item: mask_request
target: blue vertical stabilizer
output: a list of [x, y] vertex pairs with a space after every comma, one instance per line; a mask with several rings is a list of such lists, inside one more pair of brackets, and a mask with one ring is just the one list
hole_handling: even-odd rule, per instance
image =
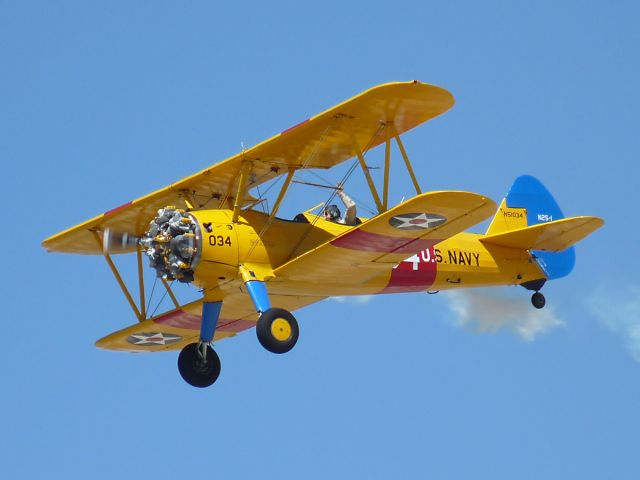
[[[512, 208], [526, 208], [527, 222], [528, 226], [544, 223], [564, 218], [562, 211], [551, 194], [539, 180], [531, 176], [523, 175], [516, 179], [505, 198], [507, 207]], [[561, 252], [531, 251], [548, 279], [552, 280], [566, 276], [572, 271], [575, 264], [575, 250], [573, 246]]]

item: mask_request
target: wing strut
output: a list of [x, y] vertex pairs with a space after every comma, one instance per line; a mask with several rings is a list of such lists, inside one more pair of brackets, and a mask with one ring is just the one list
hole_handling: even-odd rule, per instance
[[145, 289], [144, 284], [144, 278], [142, 258], [142, 248], [139, 244], [136, 251], [137, 255], [138, 279], [139, 284], [140, 306], [140, 315], [141, 321], [145, 320], [146, 318]]
[[383, 198], [383, 207], [386, 212], [388, 208], [389, 178], [390, 164], [391, 142], [390, 135], [390, 130], [387, 130], [387, 138], [385, 141], [385, 154], [384, 175]]
[[287, 176], [282, 186], [278, 196], [272, 209], [271, 213], [267, 222], [269, 224], [273, 219], [277, 213], [281, 203], [286, 193], [291, 182], [296, 169], [292, 167], [289, 167]]
[[236, 223], [243, 203], [250, 171], [251, 167], [251, 162], [247, 161], [244, 161], [241, 166], [240, 176], [238, 189], [236, 195], [234, 206], [232, 221], [234, 223]]
[[417, 195], [422, 193], [411, 164], [408, 157], [406, 152], [395, 127], [396, 126], [392, 126], [395, 139], [402, 155], [408, 172], [414, 185]]
[[[139, 321], [141, 322], [145, 320], [137, 306], [134, 301], [116, 267], [107, 251], [103, 249], [102, 241], [101, 241], [100, 237], [96, 231], [92, 231], [93, 234], [101, 249], [105, 258], [121, 289]], [[138, 264], [141, 265], [141, 262]]]
[[[145, 295], [144, 276], [142, 250], [138, 245], [137, 254], [138, 286], [139, 287], [140, 307], [137, 306], [109, 253], [103, 250], [103, 243], [97, 231], [92, 231], [93, 235], [103, 251], [103, 254], [120, 287], [138, 320], [143, 323], [147, 318], [147, 313]], [[159, 277], [168, 294], [172, 302], [176, 308], [180, 308], [181, 306], [172, 290], [170, 285], [164, 277]]]
[[359, 146], [351, 128], [349, 128], [349, 133], [353, 147], [357, 156], [375, 202], [378, 210], [378, 213], [382, 213], [385, 209], [381, 201], [364, 159], [360, 146]]

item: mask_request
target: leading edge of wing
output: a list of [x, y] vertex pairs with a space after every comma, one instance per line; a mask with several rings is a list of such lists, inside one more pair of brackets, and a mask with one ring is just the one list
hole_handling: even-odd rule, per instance
[[288, 129], [251, 148], [166, 187], [118, 207], [46, 239], [42, 245], [49, 251], [86, 254], [101, 254], [102, 250], [92, 232], [111, 228], [118, 231], [141, 234], [157, 209], [170, 205], [181, 206], [189, 196], [196, 197], [195, 208], [221, 208], [234, 199], [238, 188], [239, 171], [243, 161], [251, 162], [249, 190], [287, 172], [288, 168], [329, 168], [355, 156], [354, 138], [360, 149], [376, 147], [387, 139], [383, 127], [392, 123], [396, 133], [401, 134], [445, 112], [453, 106], [454, 98], [446, 89], [417, 82], [396, 82], [376, 86]]
[[421, 194], [373, 218], [312, 250], [301, 255], [274, 270], [276, 278], [283, 277], [293, 280], [321, 282], [338, 280], [342, 272], [346, 274], [350, 282], [359, 282], [364, 281], [381, 270], [388, 269], [390, 264], [396, 264], [416, 253], [426, 249], [488, 218], [495, 213], [497, 206], [493, 200], [478, 194], [459, 191], [441, 191]]

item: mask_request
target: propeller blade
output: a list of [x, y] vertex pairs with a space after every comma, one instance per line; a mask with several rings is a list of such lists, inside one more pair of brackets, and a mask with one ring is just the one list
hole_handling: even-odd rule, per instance
[[135, 250], [140, 242], [141, 237], [124, 232], [115, 232], [110, 229], [106, 229], [103, 233], [103, 251], [107, 253], [120, 253]]

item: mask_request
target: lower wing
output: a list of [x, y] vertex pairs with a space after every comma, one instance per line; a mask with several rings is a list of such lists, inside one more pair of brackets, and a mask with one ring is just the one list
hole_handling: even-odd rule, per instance
[[[188, 344], [199, 341], [202, 306], [202, 300], [198, 300], [139, 323], [135, 324], [113, 333], [97, 341], [96, 346], [104, 349], [135, 352], [148, 352], [172, 350], [179, 350]], [[239, 291], [224, 298], [222, 309], [215, 334], [214, 341], [218, 341], [228, 337], [232, 337], [242, 331], [255, 327], [258, 316], [248, 294]], [[271, 299], [274, 305], [293, 311], [321, 300], [326, 297], [319, 297], [284, 295], [272, 295]]]

